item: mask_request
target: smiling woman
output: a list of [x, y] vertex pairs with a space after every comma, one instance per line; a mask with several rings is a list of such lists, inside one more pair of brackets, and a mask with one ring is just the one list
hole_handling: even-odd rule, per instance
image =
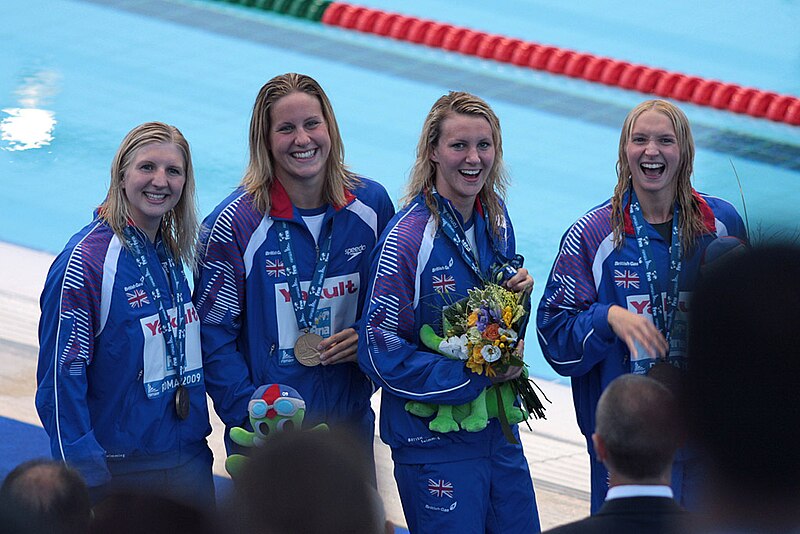
[[[320, 85], [309, 76], [289, 73], [274, 77], [261, 88], [253, 108], [250, 130], [250, 161], [240, 187], [219, 204], [205, 220], [202, 235], [203, 265], [196, 283], [195, 300], [202, 325], [203, 347], [210, 385], [209, 392], [228, 431], [247, 422], [249, 399], [258, 386], [274, 383], [294, 387], [307, 404], [303, 425], [309, 429], [323, 422], [333, 427], [346, 427], [354, 432], [372, 466], [375, 417], [370, 405], [371, 385], [356, 363], [357, 321], [360, 317], [368, 265], [368, 254], [395, 210], [383, 186], [346, 170], [342, 141], [330, 101]], [[228, 441], [229, 454], [234, 445]]]
[[145, 123], [131, 130], [123, 140], [112, 163], [110, 189], [94, 220], [71, 239], [49, 270], [41, 299], [40, 348], [37, 378], [36, 408], [51, 441], [52, 455], [79, 469], [89, 486], [93, 502], [97, 503], [111, 492], [122, 490], [156, 492], [205, 506], [214, 504], [211, 452], [205, 440], [210, 431], [200, 348], [200, 334], [183, 265], [194, 266], [197, 225], [192, 166], [188, 142], [177, 128], [163, 123]]
[[439, 193], [452, 202], [465, 221], [470, 219], [475, 200], [494, 167], [495, 149], [492, 138], [492, 128], [486, 118], [455, 113], [446, 118], [442, 123], [439, 141], [433, 149], [431, 160], [437, 164], [438, 171], [435, 181], [435, 186]]
[[[456, 406], [477, 400], [491, 386], [518, 378], [523, 368], [512, 364], [490, 377], [466, 367], [463, 361], [431, 352], [421, 340], [423, 327], [438, 327], [437, 336], [445, 337], [443, 312], [476, 288], [482, 289], [489, 280], [516, 292], [530, 289], [534, 282], [517, 254], [515, 236], [504, 198], [506, 180], [499, 118], [485, 101], [470, 93], [453, 91], [436, 99], [423, 124], [404, 208], [393, 218], [375, 250], [359, 352], [359, 364], [381, 388], [381, 439], [392, 448], [395, 478], [410, 532], [480, 532], [539, 533], [540, 525], [533, 485], [515, 423], [504, 429], [496, 418], [474, 431], [457, 427], [445, 433], [434, 432], [426, 419], [411, 414], [406, 403], [410, 401]], [[522, 359], [524, 343], [521, 339], [515, 352]]]
[[626, 145], [626, 156], [631, 168], [631, 181], [642, 205], [642, 215], [649, 223], [664, 223], [672, 218], [672, 201], [675, 195], [678, 166], [681, 160], [680, 148], [677, 142], [675, 131], [668, 117], [661, 113], [650, 110], [641, 114], [632, 125], [632, 132]]
[[320, 101], [308, 94], [295, 91], [276, 101], [271, 110], [271, 119], [272, 127], [269, 134], [270, 152], [274, 162], [276, 176], [286, 190], [295, 206], [306, 209], [319, 208], [323, 202], [322, 194], [325, 180], [326, 166], [331, 148], [330, 134], [324, 121]]
[[[606, 495], [608, 474], [602, 463], [596, 460], [590, 437], [594, 431], [594, 414], [601, 391], [616, 377], [625, 373], [647, 374], [651, 369], [682, 369], [686, 367], [686, 306], [700, 271], [704, 250], [716, 237], [731, 236], [747, 240], [744, 223], [730, 203], [695, 191], [691, 183], [695, 147], [688, 119], [677, 106], [662, 100], [650, 100], [637, 105], [625, 118], [620, 137], [617, 167], [618, 181], [613, 198], [590, 211], [570, 228], [564, 237], [538, 310], [537, 321], [542, 351], [556, 372], [572, 378], [576, 412], [581, 431], [586, 437], [591, 459], [592, 511], [598, 510]], [[673, 467], [673, 487], [676, 499], [687, 508], [695, 507], [697, 495], [692, 483], [700, 479], [694, 463], [685, 451], [680, 451]]]
[[177, 205], [181, 197], [186, 180], [185, 157], [178, 145], [169, 143], [154, 143], [140, 148], [134, 153], [132, 161], [122, 179], [122, 186], [129, 205], [130, 215], [135, 224], [146, 233], [150, 240], [154, 242], [164, 216]]

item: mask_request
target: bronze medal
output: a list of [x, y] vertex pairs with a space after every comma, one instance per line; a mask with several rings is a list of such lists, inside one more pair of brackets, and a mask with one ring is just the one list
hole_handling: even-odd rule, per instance
[[323, 339], [322, 337], [314, 333], [308, 332], [301, 335], [297, 340], [294, 346], [294, 355], [298, 362], [305, 366], [312, 367], [321, 364], [320, 353], [316, 348]]
[[183, 420], [187, 419], [189, 414], [190, 404], [189, 391], [182, 385], [176, 389], [175, 396], [175, 408], [178, 417]]

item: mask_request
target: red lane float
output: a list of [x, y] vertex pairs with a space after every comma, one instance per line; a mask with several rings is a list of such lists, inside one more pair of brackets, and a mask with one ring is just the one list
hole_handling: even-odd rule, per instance
[[520, 66], [659, 96], [794, 125], [800, 125], [800, 101], [797, 97], [684, 74], [547, 45], [515, 39], [438, 22], [340, 2], [332, 2], [325, 10], [321, 19], [323, 24], [369, 33]]

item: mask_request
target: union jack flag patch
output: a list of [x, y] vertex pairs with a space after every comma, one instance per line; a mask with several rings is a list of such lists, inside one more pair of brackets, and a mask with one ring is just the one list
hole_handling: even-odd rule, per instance
[[626, 269], [625, 271], [614, 270], [614, 279], [616, 286], [626, 289], [631, 288], [639, 289], [640, 285], [640, 278], [637, 273]]
[[277, 277], [285, 274], [286, 272], [284, 264], [280, 259], [275, 260], [274, 262], [268, 259], [266, 261], [266, 271], [268, 276]]
[[440, 276], [434, 275], [433, 278], [433, 286], [434, 290], [440, 293], [445, 293], [456, 290], [456, 284], [454, 278], [445, 273]]
[[146, 292], [140, 289], [135, 289], [131, 292], [126, 292], [127, 301], [132, 308], [141, 308], [145, 304], [150, 304], [148, 296]]
[[440, 480], [436, 481], [432, 479], [428, 479], [428, 491], [433, 495], [437, 497], [441, 497], [445, 496], [453, 498], [453, 487], [452, 483], [444, 480]]

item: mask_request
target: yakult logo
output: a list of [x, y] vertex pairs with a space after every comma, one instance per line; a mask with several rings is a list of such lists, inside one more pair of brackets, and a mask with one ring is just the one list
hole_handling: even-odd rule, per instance
[[[361, 286], [359, 272], [326, 278], [320, 293], [317, 311], [313, 319], [312, 330], [325, 338], [348, 327], [356, 321], [356, 311], [358, 304], [359, 290]], [[279, 353], [278, 365], [298, 365], [293, 353], [293, 348], [300, 333], [293, 308], [288, 283], [274, 284], [274, 316], [277, 320], [278, 344]], [[310, 282], [301, 282], [301, 298], [307, 299]]]
[[[321, 292], [320, 299], [332, 299], [350, 294], [357, 293], [358, 287], [351, 279], [346, 281], [341, 281], [337, 284], [330, 287], [324, 287]], [[285, 304], [291, 302], [291, 295], [287, 288], [280, 288], [279, 292], [283, 296]], [[308, 295], [308, 291], [302, 291], [302, 298], [307, 301]]]
[[[650, 303], [650, 297], [647, 295], [635, 295], [627, 297], [628, 310], [638, 315], [645, 315], [652, 316], [652, 311]], [[681, 292], [678, 305], [678, 311], [684, 313], [689, 313], [688, 292]], [[662, 293], [662, 304], [666, 303], [666, 295]]]
[[[155, 336], [164, 332], [164, 329], [159, 318], [154, 320], [149, 322], [144, 322], [144, 326], [148, 329], [151, 335]], [[192, 307], [185, 309], [185, 320], [187, 325], [195, 322], [199, 320], [196, 310]], [[170, 322], [173, 329], [177, 329], [178, 326], [177, 321], [177, 314], [172, 313], [170, 309]]]
[[[140, 325], [144, 343], [142, 349], [144, 389], [148, 398], [156, 398], [173, 390], [180, 384], [189, 386], [203, 382], [202, 359], [202, 353], [200, 347], [200, 323], [198, 315], [190, 301], [185, 303], [185, 318], [186, 324], [184, 342], [185, 363], [179, 381], [172, 357], [167, 354], [166, 346], [162, 334], [167, 326], [161, 323], [158, 313], [140, 319]], [[167, 311], [172, 328], [177, 328], [177, 308], [172, 308]]]

